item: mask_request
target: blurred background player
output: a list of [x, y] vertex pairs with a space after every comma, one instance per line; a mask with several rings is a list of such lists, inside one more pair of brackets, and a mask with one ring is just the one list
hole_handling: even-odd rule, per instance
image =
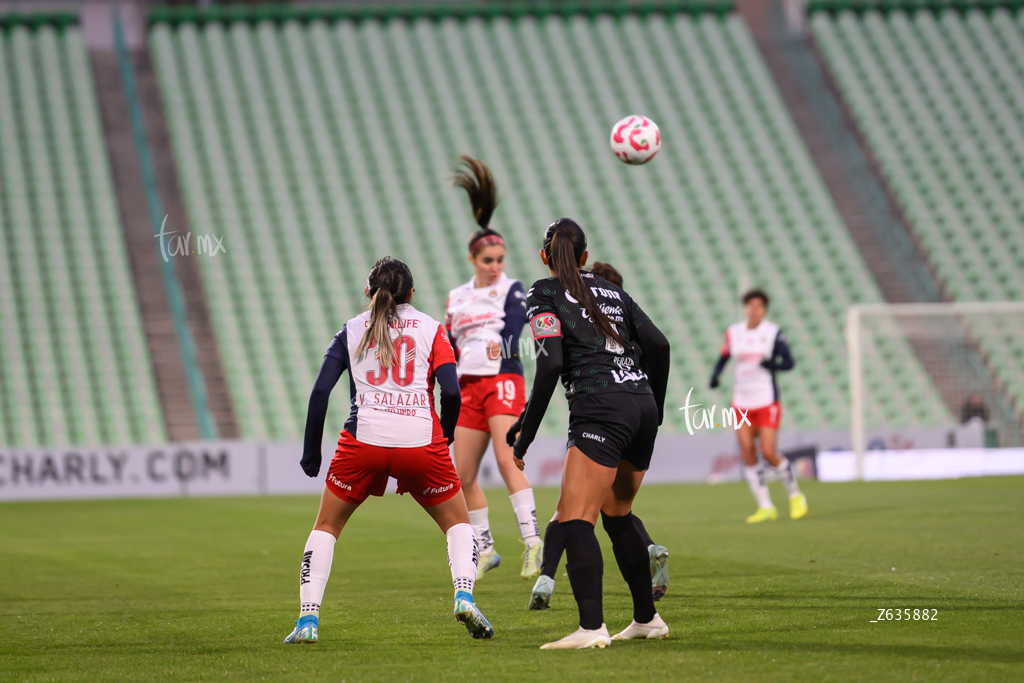
[[[648, 548], [630, 510], [650, 462], [658, 429], [662, 421], [671, 352], [667, 339], [624, 290], [580, 268], [587, 260], [587, 237], [579, 223], [564, 217], [547, 227], [540, 256], [552, 276], [535, 282], [527, 296], [531, 328], [539, 352], [533, 388], [513, 450], [520, 470], [560, 377], [569, 403], [568, 447], [562, 477], [556, 528], [563, 534], [569, 579], [579, 610], [579, 630], [560, 640], [545, 644], [541, 649], [578, 649], [608, 646], [611, 640], [603, 616], [603, 557], [594, 531], [599, 512], [619, 567], [633, 600], [633, 622], [614, 639], [663, 638], [669, 629], [656, 611], [651, 591]], [[641, 352], [647, 356], [646, 371], [641, 365]]]
[[[558, 567], [564, 551], [564, 539], [559, 529], [557, 510], [544, 533], [545, 544], [542, 556], [541, 572], [533, 588], [528, 606], [530, 610], [549, 610]], [[667, 548], [654, 543], [640, 518], [633, 513], [634, 523], [646, 542], [649, 554], [652, 579], [652, 596], [656, 602], [666, 594], [669, 581], [667, 565], [669, 553]], [[596, 261], [589, 271], [594, 275], [604, 279], [620, 288], [623, 286], [623, 276], [610, 264]], [[521, 421], [517, 422], [507, 436], [509, 445], [513, 444], [521, 426]], [[645, 365], [646, 357], [641, 356], [641, 367], [648, 371]]]
[[758, 459], [755, 439], [759, 438], [764, 459], [774, 468], [786, 487], [789, 495], [791, 519], [801, 519], [807, 512], [807, 500], [800, 490], [793, 470], [787, 458], [780, 456], [777, 449], [777, 433], [782, 414], [775, 372], [792, 370], [795, 363], [779, 326], [765, 318], [769, 297], [762, 289], [751, 289], [743, 297], [746, 320], [735, 323], [727, 329], [723, 346], [710, 381], [711, 389], [719, 387], [719, 377], [729, 359], [736, 358], [732, 405], [742, 426], [736, 432], [745, 464], [744, 475], [758, 506], [757, 511], [746, 519], [749, 524], [778, 519], [778, 515], [770, 497], [762, 468]]
[[470, 518], [480, 549], [478, 578], [499, 565], [501, 559], [495, 548], [489, 525], [487, 500], [478, 480], [480, 465], [488, 443], [492, 443], [499, 472], [506, 484], [525, 548], [521, 573], [525, 580], [539, 576], [543, 544], [539, 534], [533, 492], [527, 477], [513, 465], [512, 448], [501, 438], [516, 420], [525, 403], [524, 369], [518, 353], [520, 331], [526, 322], [526, 299], [523, 284], [505, 275], [505, 245], [500, 234], [489, 228], [489, 222], [499, 201], [497, 188], [490, 170], [483, 162], [461, 155], [462, 167], [454, 176], [454, 184], [466, 190], [479, 229], [469, 240], [469, 259], [474, 268], [474, 278], [449, 293], [445, 322], [457, 354], [459, 382], [462, 392], [462, 408], [455, 432], [454, 450], [456, 467], [465, 492]]
[[[317, 477], [321, 464], [321, 445], [329, 395], [344, 371], [349, 371], [352, 410], [344, 426], [328, 474], [315, 525], [305, 546], [300, 573], [300, 617], [285, 644], [317, 642], [320, 605], [331, 570], [335, 543], [350, 516], [369, 495], [382, 496], [389, 477], [397, 478], [399, 494], [409, 492], [447, 535], [448, 558], [455, 590], [454, 614], [474, 638], [491, 638], [493, 629], [474, 603], [473, 592], [477, 563], [477, 550], [466, 503], [448, 452], [461, 406], [454, 353], [440, 323], [412, 307], [413, 278], [407, 265], [388, 256], [374, 264], [366, 283], [370, 310], [348, 321], [329, 346], [309, 400], [301, 465], [307, 476]], [[435, 414], [432, 389], [435, 378], [440, 388], [441, 415]]]

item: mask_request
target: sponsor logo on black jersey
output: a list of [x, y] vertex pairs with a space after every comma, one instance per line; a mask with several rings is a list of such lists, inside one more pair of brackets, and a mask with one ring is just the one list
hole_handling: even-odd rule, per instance
[[581, 438], [585, 438], [595, 440], [601, 443], [604, 443], [606, 439], [598, 435], [585, 431], [581, 433]]

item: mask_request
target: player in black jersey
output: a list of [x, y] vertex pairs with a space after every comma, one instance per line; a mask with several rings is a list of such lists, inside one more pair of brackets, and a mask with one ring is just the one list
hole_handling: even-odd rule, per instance
[[[529, 610], [549, 610], [555, 582], [555, 578], [565, 547], [563, 535], [557, 511], [545, 531], [540, 574], [533, 587], [528, 605]], [[652, 540], [641, 519], [634, 514], [633, 519], [637, 529], [643, 537], [648, 549], [652, 579], [652, 594], [654, 601], [658, 601], [666, 594], [669, 581], [667, 564], [669, 555], [667, 548], [657, 544]], [[623, 287], [623, 277], [615, 267], [608, 263], [597, 261], [590, 267], [590, 273], [606, 280], [619, 288]], [[507, 438], [508, 446], [512, 446], [519, 431], [525, 410], [525, 406], [523, 412], [510, 430]]]
[[669, 342], [624, 290], [593, 274], [579, 270], [588, 258], [586, 234], [574, 220], [562, 217], [547, 228], [540, 256], [552, 276], [535, 282], [528, 295], [528, 315], [538, 354], [533, 388], [513, 450], [515, 462], [522, 470], [524, 457], [533, 440], [559, 378], [566, 390], [570, 413], [568, 447], [558, 505], [558, 527], [564, 535], [567, 570], [580, 615], [580, 630], [558, 641], [544, 645], [541, 649], [576, 649], [608, 646], [611, 640], [603, 618], [602, 591], [603, 559], [594, 530], [599, 513], [612, 543], [616, 561], [633, 597], [633, 622], [614, 639], [663, 638], [669, 630], [654, 608], [646, 543], [634, 523], [631, 506], [651, 459], [658, 427], [662, 421], [669, 366]]

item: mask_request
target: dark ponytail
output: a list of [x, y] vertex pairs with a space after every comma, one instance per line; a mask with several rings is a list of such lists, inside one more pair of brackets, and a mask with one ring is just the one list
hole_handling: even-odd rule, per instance
[[550, 225], [545, 232], [543, 249], [548, 259], [549, 267], [554, 270], [559, 281], [566, 290], [588, 313], [594, 325], [602, 336], [612, 339], [624, 348], [627, 343], [601, 308], [579, 272], [580, 261], [587, 249], [587, 239], [583, 228], [574, 220], [562, 217]]
[[489, 223], [500, 200], [497, 187], [490, 169], [484, 162], [465, 155], [459, 155], [459, 161], [464, 168], [458, 169], [453, 178], [453, 184], [466, 190], [468, 194], [475, 221], [481, 229], [473, 234], [468, 243], [470, 253], [474, 254], [482, 248], [494, 244], [505, 244], [500, 234], [489, 228]]
[[356, 351], [356, 357], [361, 358], [369, 348], [376, 346], [378, 357], [383, 368], [391, 368], [396, 358], [396, 352], [389, 328], [391, 321], [399, 319], [397, 306], [408, 302], [413, 286], [413, 278], [410, 270], [404, 262], [387, 256], [375, 263], [370, 272], [367, 283], [367, 295], [370, 299], [370, 318], [367, 327]]

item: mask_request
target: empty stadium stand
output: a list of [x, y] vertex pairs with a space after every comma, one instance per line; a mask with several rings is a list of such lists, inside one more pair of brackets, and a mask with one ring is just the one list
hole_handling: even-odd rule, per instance
[[[785, 328], [799, 362], [782, 383], [788, 425], [798, 428], [845, 427], [848, 390], [842, 316], [849, 303], [882, 300], [801, 141], [746, 26], [736, 14], [688, 12], [603, 15], [429, 16], [296, 17], [276, 9], [268, 18], [166, 12], [155, 16], [150, 38], [193, 230], [224, 235], [228, 253], [202, 261], [206, 292], [243, 436], [297, 439], [304, 417], [306, 395], [331, 334], [362, 307], [361, 293], [368, 266], [386, 252], [407, 260], [416, 274], [419, 306], [440, 318], [448, 289], [470, 277], [463, 244], [472, 227], [465, 199], [447, 185], [454, 156], [463, 151], [487, 160], [507, 193], [494, 225], [508, 238], [510, 274], [529, 282], [545, 274], [535, 255], [543, 228], [557, 216], [575, 215], [590, 232], [592, 256], [619, 266], [628, 287], [673, 340], [672, 408], [682, 405], [691, 386], [702, 395], [726, 325], [738, 318], [740, 286], [760, 284], [773, 293], [771, 316]], [[869, 416], [869, 424], [936, 425], [952, 420], [907, 344], [884, 340], [881, 366], [868, 368], [867, 383], [892, 388]], [[625, 114], [643, 112], [659, 122], [666, 147], [649, 167], [625, 167], [607, 151], [608, 126]], [[554, 410], [545, 424], [551, 434], [564, 430], [564, 412]], [[339, 428], [346, 402], [335, 400], [331, 425]], [[683, 430], [682, 412], [669, 410], [668, 427]], [[712, 395], [718, 406], [728, 402], [728, 387]]]
[[6, 18], [0, 36], [0, 334], [0, 444], [18, 446], [159, 443], [166, 437], [127, 259], [87, 55], [79, 29], [70, 21], [35, 21]]
[[[904, 11], [898, 3], [888, 3], [882, 11], [849, 5], [825, 5], [811, 17], [814, 37], [899, 201], [903, 204], [915, 236], [950, 299], [961, 301], [1024, 300], [1024, 147], [1024, 14], [999, 7], [988, 12], [968, 8]], [[976, 330], [984, 362], [1021, 412], [1024, 406], [1024, 343], [1019, 321], [1009, 321], [1003, 328]]]

